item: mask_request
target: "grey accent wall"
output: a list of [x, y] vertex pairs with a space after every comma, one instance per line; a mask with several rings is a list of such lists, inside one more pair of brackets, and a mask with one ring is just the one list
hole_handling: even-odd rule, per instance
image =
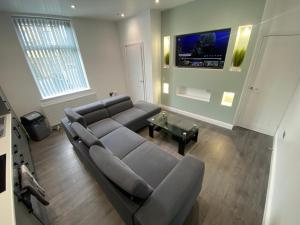
[[[162, 104], [207, 117], [227, 123], [233, 124], [234, 117], [240, 97], [245, 79], [250, 63], [256, 39], [258, 27], [261, 19], [265, 4], [265, 0], [227, 0], [225, 1], [212, 0], [208, 1], [195, 1], [173, 9], [167, 10], [162, 13], [162, 36], [171, 35], [171, 49], [170, 68], [162, 68], [162, 82], [170, 82], [170, 94], [162, 94]], [[188, 68], [179, 68], [175, 67], [175, 36], [182, 34], [214, 30], [224, 28], [232, 28], [224, 69], [222, 70]], [[238, 27], [239, 25], [255, 24], [251, 37], [245, 60], [242, 66], [242, 72], [236, 72], [230, 71], [232, 56]], [[205, 89], [210, 91], [212, 95], [209, 103], [177, 96], [176, 97], [175, 90], [177, 85], [181, 85], [193, 88]], [[222, 95], [224, 91], [229, 92], [235, 92], [235, 98], [232, 107], [221, 106]]]

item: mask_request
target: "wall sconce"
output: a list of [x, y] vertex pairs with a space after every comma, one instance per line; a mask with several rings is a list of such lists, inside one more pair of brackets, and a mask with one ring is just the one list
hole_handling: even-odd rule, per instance
[[249, 42], [252, 30], [253, 25], [245, 25], [243, 26], [239, 26], [235, 43], [235, 46], [233, 52], [232, 66], [231, 70], [234, 71], [241, 71], [241, 64], [243, 63], [247, 49]]
[[163, 83], [163, 93], [165, 94], [169, 94], [169, 83]]
[[221, 105], [229, 107], [232, 107], [233, 102], [235, 95], [235, 93], [231, 92], [224, 92], [223, 95]]
[[170, 36], [164, 36], [163, 54], [164, 59], [163, 60], [164, 64], [163, 62], [164, 68], [168, 68], [170, 64]]

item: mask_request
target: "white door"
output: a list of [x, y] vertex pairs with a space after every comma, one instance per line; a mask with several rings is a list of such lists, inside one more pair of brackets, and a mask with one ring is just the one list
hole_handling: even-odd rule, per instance
[[297, 86], [300, 76], [300, 36], [296, 35], [291, 36], [269, 36], [264, 38], [260, 53], [258, 57], [256, 69], [254, 71], [257, 76], [253, 83], [248, 86], [248, 96], [246, 104], [241, 114], [241, 126], [260, 132], [273, 136], [274, 136], [290, 100]]
[[127, 79], [127, 85], [129, 92], [130, 95], [134, 103], [135, 102], [139, 100], [146, 100], [145, 97], [145, 89], [144, 68], [144, 55], [143, 46], [142, 42], [137, 44], [125, 45], [125, 58]]

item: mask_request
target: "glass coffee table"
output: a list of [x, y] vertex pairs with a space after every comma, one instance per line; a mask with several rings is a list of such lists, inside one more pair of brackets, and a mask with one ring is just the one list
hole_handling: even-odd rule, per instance
[[152, 117], [147, 120], [149, 123], [149, 136], [153, 138], [154, 131], [164, 131], [171, 135], [174, 139], [178, 141], [178, 153], [182, 155], [184, 155], [185, 146], [192, 140], [195, 142], [197, 142], [199, 126], [191, 121], [187, 119], [186, 119], [182, 116], [167, 112], [163, 111], [158, 114]]

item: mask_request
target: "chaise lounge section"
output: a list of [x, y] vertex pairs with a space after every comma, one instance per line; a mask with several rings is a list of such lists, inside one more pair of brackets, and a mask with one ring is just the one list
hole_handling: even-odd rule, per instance
[[111, 202], [127, 225], [175, 225], [183, 223], [196, 200], [201, 189], [204, 172], [204, 163], [189, 155], [180, 160], [167, 153], [154, 144], [134, 132], [147, 125], [146, 119], [161, 111], [159, 107], [145, 102], [139, 102], [134, 105], [128, 96], [118, 96], [73, 109], [69, 108], [65, 110], [67, 117], [62, 120], [63, 126], [80, 159], [94, 176]]

